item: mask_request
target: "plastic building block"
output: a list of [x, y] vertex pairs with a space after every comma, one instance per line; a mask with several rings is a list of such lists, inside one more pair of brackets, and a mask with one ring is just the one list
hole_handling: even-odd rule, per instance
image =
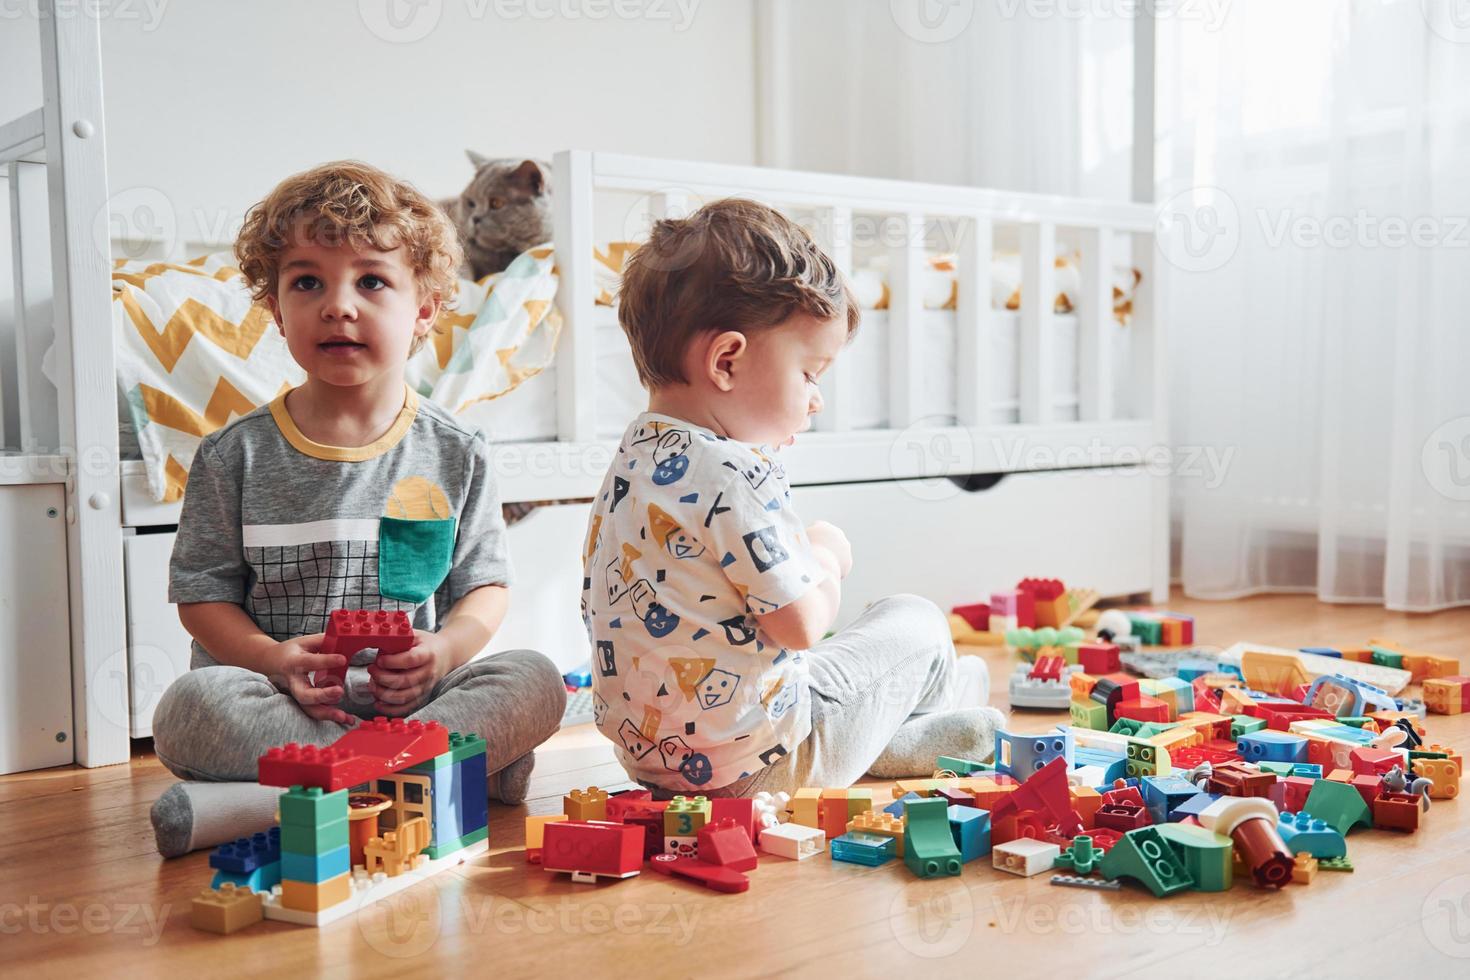
[[1327, 858], [1345, 856], [1347, 852], [1346, 843], [1343, 835], [1323, 821], [1306, 812], [1295, 813], [1287, 811], [1280, 814], [1277, 830], [1292, 854], [1307, 853], [1317, 858]]
[[716, 824], [732, 822], [744, 832], [748, 840], [753, 844], [757, 835], [757, 812], [755, 799], [747, 798], [716, 798], [711, 800], [711, 821]]
[[820, 788], [802, 787], [791, 797], [790, 806], [791, 822], [805, 826], [815, 828], [819, 827], [820, 813], [820, 800], [822, 791]]
[[1345, 857], [1340, 858], [1326, 859], [1319, 859], [1318, 864], [1319, 870], [1330, 871], [1339, 871], [1352, 872], [1354, 868], [1349, 858]]
[[936, 768], [942, 771], [953, 772], [959, 776], [966, 776], [978, 772], [993, 772], [995, 768], [992, 764], [950, 756], [938, 756], [936, 762]]
[[1207, 782], [1207, 788], [1209, 792], [1238, 797], [1265, 798], [1269, 796], [1270, 790], [1276, 781], [1275, 775], [1241, 762], [1225, 762], [1213, 767]]
[[1116, 644], [1105, 642], [1082, 643], [1077, 646], [1078, 662], [1084, 672], [1094, 675], [1101, 675], [1119, 672], [1122, 668], [1119, 651]]
[[996, 733], [995, 752], [996, 772], [1022, 779], [1030, 776], [1054, 759], [1059, 758], [1065, 759], [1067, 768], [1072, 766], [1074, 746], [1072, 732], [1059, 729], [1043, 735], [1017, 735], [998, 729]]
[[1243, 862], [1250, 870], [1257, 886], [1279, 888], [1290, 882], [1294, 861], [1277, 831], [1277, 812], [1268, 799], [1223, 797], [1200, 814], [1200, 823], [1207, 829], [1231, 838]]
[[1414, 775], [1429, 779], [1431, 783], [1428, 795], [1434, 799], [1451, 799], [1457, 797], [1460, 780], [1460, 767], [1455, 761], [1448, 759], [1418, 758], [1411, 763]]
[[1023, 784], [990, 807], [992, 825], [1020, 811], [1037, 810], [1045, 819], [1045, 824], [1057, 824], [1062, 834], [1069, 837], [1081, 832], [1083, 828], [1081, 820], [1071, 808], [1071, 800], [1067, 784], [1068, 760], [1057, 756], [1038, 769]]
[[575, 821], [606, 821], [608, 817], [607, 808], [609, 793], [593, 785], [584, 790], [574, 789], [563, 798], [564, 812], [568, 819]]
[[692, 836], [664, 836], [663, 841], [663, 853], [684, 857], [698, 857], [698, 835]]
[[1314, 880], [1319, 870], [1318, 860], [1308, 853], [1300, 852], [1295, 855], [1292, 882], [1296, 884], [1309, 885]]
[[652, 801], [651, 791], [644, 789], [634, 789], [609, 794], [606, 810], [606, 819], [615, 822], [619, 822], [627, 811]]
[[1352, 786], [1326, 779], [1316, 781], [1306, 800], [1305, 811], [1322, 820], [1345, 836], [1358, 826], [1371, 827], [1373, 823], [1372, 812], [1362, 796]]
[[713, 890], [725, 893], [739, 893], [749, 890], [749, 880], [747, 876], [732, 868], [709, 864], [695, 859], [663, 853], [650, 859], [650, 867], [659, 874], [683, 877], [697, 882]]
[[1233, 882], [1233, 840], [1200, 826], [1172, 823], [1157, 827], [1158, 832], [1168, 843], [1193, 880], [1195, 890], [1207, 892], [1228, 891]]
[[1093, 837], [1086, 835], [1075, 836], [1070, 845], [1062, 850], [1054, 863], [1054, 867], [1069, 869], [1080, 875], [1087, 875], [1095, 868], [1104, 853], [1093, 846]]
[[[1064, 678], [1036, 677], [1033, 671], [1024, 663], [1018, 665], [1009, 680], [1008, 695], [1009, 704], [1014, 708], [1027, 708], [1047, 710], [1063, 710], [1069, 707], [1071, 696], [1070, 686]], [[1043, 660], [1060, 658], [1042, 658]]]
[[1244, 761], [1259, 763], [1265, 761], [1273, 761], [1291, 763], [1305, 763], [1307, 754], [1307, 740], [1301, 736], [1288, 733], [1265, 730], [1260, 730], [1247, 734], [1241, 734], [1236, 748]]
[[[852, 834], [859, 833], [871, 835], [887, 836], [895, 841], [895, 856], [903, 857], [904, 819], [900, 816], [894, 816], [886, 810], [881, 811], [868, 811], [856, 814], [846, 828], [847, 833]], [[987, 812], [972, 808], [966, 808], [975, 813]]]
[[830, 840], [829, 845], [832, 860], [869, 866], [878, 866], [896, 857], [896, 842], [892, 837], [858, 831], [849, 831]]
[[1135, 699], [1121, 700], [1115, 705], [1113, 713], [1115, 719], [1126, 718], [1144, 722], [1166, 722], [1170, 720], [1170, 713], [1167, 704], [1161, 700], [1147, 695], [1141, 695]]
[[[380, 653], [397, 653], [409, 650], [415, 643], [415, 635], [407, 613], [401, 611], [335, 610], [330, 613], [321, 648], [322, 653], [343, 655], [349, 663], [354, 654], [364, 649], [376, 649]], [[342, 667], [322, 672], [324, 677], [315, 680], [314, 687], [328, 686], [323, 678], [330, 678], [339, 687], [345, 682], [346, 664]]]
[[284, 878], [278, 887], [281, 888], [280, 903], [285, 908], [299, 911], [320, 912], [349, 900], [351, 896], [350, 874], [344, 873], [321, 882], [295, 881]]
[[966, 605], [956, 606], [950, 611], [955, 615], [959, 615], [972, 630], [983, 632], [989, 630], [990, 606], [986, 603], [976, 603]]
[[211, 888], [218, 889], [227, 884], [232, 884], [239, 888], [245, 888], [257, 893], [268, 894], [281, 880], [281, 862], [277, 860], [264, 865], [246, 874], [240, 874], [224, 871], [216, 871], [210, 883]]
[[1156, 824], [1165, 823], [1173, 819], [1173, 813], [1179, 806], [1196, 796], [1201, 794], [1201, 790], [1179, 775], [1172, 775], [1144, 777], [1140, 785], [1143, 802], [1149, 812], [1152, 822]]
[[950, 830], [947, 804], [941, 798], [913, 800], [905, 805], [904, 861], [913, 873], [921, 878], [960, 875], [963, 862]]
[[1412, 832], [1418, 829], [1421, 809], [1420, 803], [1421, 797], [1412, 794], [1384, 792], [1372, 803], [1373, 827]]
[[911, 801], [925, 798], [917, 792], [907, 792], [882, 809], [883, 811], [896, 817], [902, 818], [904, 814], [904, 808]]
[[728, 867], [738, 871], [754, 870], [759, 860], [748, 832], [734, 820], [727, 820], [708, 824], [700, 830], [697, 836], [697, 857], [707, 863]]
[[281, 856], [281, 880], [320, 883], [347, 873], [351, 870], [350, 848], [345, 845], [323, 853], [310, 855], [284, 851]]
[[379, 717], [350, 730], [331, 746], [320, 748], [292, 743], [270, 749], [258, 762], [259, 781], [262, 785], [318, 787], [330, 792], [358, 785], [426, 761], [449, 751], [448, 731], [439, 723]]
[[564, 822], [569, 818], [564, 814], [554, 814], [550, 815], [530, 816], [525, 818], [526, 832], [526, 845], [527, 862], [532, 863], [540, 863], [544, 837], [545, 826], [550, 823]]
[[459, 821], [460, 836], [464, 837], [488, 828], [488, 777], [485, 754], [483, 750], [455, 763], [459, 770], [459, 776], [455, 783], [456, 805]]
[[1452, 715], [1464, 713], [1470, 709], [1470, 677], [1452, 676], [1448, 677], [1426, 679], [1422, 686], [1423, 698], [1427, 711], [1432, 713]]
[[1075, 727], [1096, 730], [1106, 730], [1108, 727], [1106, 706], [1092, 701], [1081, 702], [1073, 700], [1068, 703], [1071, 724]]
[[209, 867], [234, 874], [247, 875], [256, 869], [280, 860], [280, 827], [275, 827], [266, 832], [258, 833], [249, 838], [239, 838], [235, 842], [221, 845], [215, 849], [208, 861]]
[[1060, 848], [1054, 843], [1026, 838], [1022, 838], [995, 845], [991, 851], [993, 867], [1024, 877], [1029, 877], [1049, 871], [1053, 868], [1055, 861], [1060, 854]]
[[1099, 866], [1100, 873], [1107, 878], [1134, 878], [1160, 898], [1193, 887], [1195, 882], [1159, 830], [1152, 827], [1143, 827], [1127, 832], [1120, 841], [1108, 850]]
[[1081, 888], [1095, 890], [1117, 891], [1121, 889], [1121, 883], [1117, 881], [1099, 878], [1082, 877], [1075, 875], [1056, 874], [1051, 877], [1050, 882], [1053, 885]]
[[192, 901], [190, 913], [190, 923], [194, 928], [223, 935], [227, 935], [261, 920], [263, 916], [263, 904], [261, 895], [227, 882], [216, 889], [207, 889]]
[[783, 824], [763, 830], [760, 836], [759, 846], [762, 851], [781, 857], [796, 860], [806, 859], [822, 852], [826, 846], [826, 834], [819, 829], [792, 822]]
[[712, 810], [708, 797], [700, 796], [689, 798], [682, 796], [675, 796], [669, 802], [664, 812], [664, 836], [694, 836], [709, 822]]
[[1172, 772], [1169, 753], [1162, 747], [1146, 741], [1130, 739], [1126, 747], [1125, 773], [1128, 778], [1168, 775]]
[[968, 806], [949, 805], [947, 812], [952, 836], [963, 862], [967, 863], [977, 859], [991, 850], [990, 831], [990, 811]]
[[643, 864], [644, 833], [642, 828], [636, 825], [601, 822], [564, 821], [545, 824], [544, 831], [542, 866], [546, 871], [570, 873], [573, 882], [592, 883], [599, 877], [627, 878], [639, 873]]

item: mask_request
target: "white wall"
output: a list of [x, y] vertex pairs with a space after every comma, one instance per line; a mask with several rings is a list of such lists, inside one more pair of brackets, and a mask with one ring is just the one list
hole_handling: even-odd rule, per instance
[[[326, 160], [355, 156], [407, 178], [435, 197], [456, 194], [471, 176], [465, 147], [491, 155], [548, 157], [558, 149], [584, 148], [732, 163], [755, 163], [753, 0], [392, 0], [98, 0], [112, 12], [101, 20], [110, 189], [114, 195], [148, 187], [123, 201], [132, 216], [141, 204], [171, 208], [180, 241], [228, 241], [246, 209], [284, 175]], [[41, 103], [35, 23], [18, 0], [0, 7], [0, 118], [8, 119]], [[388, 12], [402, 17], [400, 29], [389, 24]]]

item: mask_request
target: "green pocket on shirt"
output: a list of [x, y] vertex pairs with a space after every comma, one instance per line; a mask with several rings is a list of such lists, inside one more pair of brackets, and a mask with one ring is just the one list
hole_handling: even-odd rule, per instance
[[444, 581], [452, 566], [456, 524], [455, 519], [421, 520], [381, 517], [380, 521], [378, 563], [379, 592], [384, 597], [417, 604], [426, 601]]

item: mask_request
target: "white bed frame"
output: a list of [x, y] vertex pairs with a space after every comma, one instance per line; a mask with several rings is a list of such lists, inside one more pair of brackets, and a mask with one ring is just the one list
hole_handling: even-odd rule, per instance
[[[1160, 286], [1152, 207], [864, 178], [570, 151], [555, 155], [555, 238], [562, 277], [558, 303], [565, 325], [556, 358], [557, 441], [501, 444], [499, 486], [507, 502], [591, 497], [615, 448], [599, 438], [594, 325], [613, 314], [593, 302], [594, 200], [605, 192], [643, 194], [652, 216], [683, 213], [694, 199], [738, 194], [815, 215], [826, 245], [841, 266], [851, 268], [853, 215], [878, 213], [908, 231], [890, 257], [887, 370], [891, 417], [881, 430], [853, 430], [850, 409], [859, 396], [840, 358], [823, 383], [827, 411], [785, 456], [808, 518], [828, 516], [846, 525], [872, 576], [850, 590], [853, 604], [888, 586], [895, 569], [913, 573], [900, 584], [945, 602], [1003, 586], [1015, 569], [1163, 600], [1168, 594], [1168, 478], [1127, 462], [1165, 444], [1165, 334], [1156, 314]], [[94, 19], [41, 17], [45, 107], [0, 126], [0, 160], [9, 182], [17, 305], [17, 377], [23, 452], [0, 471], [0, 493], [16, 482], [64, 488], [70, 630], [70, 670], [31, 671], [29, 684], [69, 684], [73, 757], [87, 767], [127, 761], [130, 735], [145, 734], [128, 708], [144, 648], [178, 624], [173, 609], [159, 600], [177, 507], [150, 501], [139, 463], [119, 463], [113, 346], [99, 337], [111, 329], [110, 256], [95, 246], [93, 222], [108, 206], [99, 34]], [[1053, 258], [1059, 229], [1071, 230], [1082, 245], [1081, 294], [1078, 298], [1078, 420], [1056, 420], [1052, 370], [1053, 316], [1049, 303], [1025, 302], [1021, 314], [1019, 422], [992, 425], [987, 339], [995, 318], [988, 300], [993, 232], [1004, 225], [1020, 234], [1025, 297], [1055, 295]], [[952, 420], [921, 419], [921, 278], [926, 220], [952, 220], [961, 229], [954, 359], [958, 398]], [[529, 548], [514, 545], [523, 583], [555, 580], [561, 590], [579, 577], [580, 520], [551, 508], [524, 521]], [[1144, 279], [1134, 301], [1131, 371], [1120, 391], [1111, 382], [1112, 253], [1125, 236]], [[972, 445], [969, 473], [1014, 473], [991, 494], [948, 493], [930, 507], [918, 491], [942, 463], [926, 447]], [[39, 359], [54, 336], [57, 389], [41, 376]], [[1101, 466], [1066, 453], [1106, 446], [1116, 455]], [[879, 530], [865, 517], [878, 505], [894, 517]], [[576, 623], [576, 595], [552, 597]], [[1059, 466], [1079, 467], [1073, 473], [1041, 473]]]

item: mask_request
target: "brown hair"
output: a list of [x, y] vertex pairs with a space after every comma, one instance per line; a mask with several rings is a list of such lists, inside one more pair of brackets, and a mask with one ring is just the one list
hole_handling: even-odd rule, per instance
[[805, 229], [770, 207], [747, 200], [732, 198], [709, 203], [686, 218], [657, 220], [647, 241], [631, 255], [624, 270], [618, 300], [618, 318], [628, 337], [640, 379], [646, 387], [686, 382], [682, 356], [696, 336], [712, 331], [750, 331], [773, 326], [800, 312], [825, 321], [845, 315], [850, 335], [859, 323], [857, 302], [841, 272]]
[[[446, 305], [455, 299], [463, 256], [454, 228], [440, 208], [411, 185], [358, 161], [341, 161], [324, 164], [284, 179], [261, 201], [250, 208], [235, 243], [235, 257], [257, 303], [277, 293], [281, 256], [297, 235], [327, 246], [346, 244], [353, 248], [387, 251], [403, 246], [418, 289]], [[410, 352], [416, 352], [426, 338], [416, 338]]]

